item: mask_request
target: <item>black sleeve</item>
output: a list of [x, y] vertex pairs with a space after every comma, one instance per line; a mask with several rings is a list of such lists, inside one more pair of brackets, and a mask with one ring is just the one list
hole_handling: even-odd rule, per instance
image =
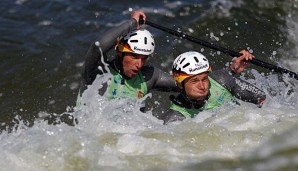
[[170, 122], [181, 121], [187, 118], [180, 113], [180, 112], [170, 109], [163, 114], [158, 117], [158, 119], [160, 119], [164, 121], [163, 124], [166, 125], [170, 123]]
[[[85, 57], [85, 61], [82, 74], [83, 80], [82, 79], [83, 84], [88, 85], [92, 84], [92, 83], [95, 79], [97, 74], [101, 74], [108, 71], [107, 70], [106, 68], [107, 64], [106, 53], [110, 50], [115, 46], [117, 41], [117, 37], [119, 37], [137, 28], [137, 22], [134, 18], [122, 24], [118, 27], [111, 29], [102, 35], [97, 38], [92, 44], [87, 53]], [[101, 71], [98, 67], [102, 68]]]
[[209, 76], [219, 83], [224, 87], [230, 91], [232, 95], [241, 100], [248, 102], [253, 103], [258, 105], [266, 99], [266, 94], [261, 90], [255, 86], [235, 76], [230, 72], [227, 70], [216, 70], [218, 71], [213, 71]]
[[172, 76], [157, 68], [152, 66], [143, 66], [142, 70], [141, 70], [147, 84], [148, 92], [152, 90], [165, 91], [172, 91], [179, 92], [179, 90], [175, 83], [175, 82]]

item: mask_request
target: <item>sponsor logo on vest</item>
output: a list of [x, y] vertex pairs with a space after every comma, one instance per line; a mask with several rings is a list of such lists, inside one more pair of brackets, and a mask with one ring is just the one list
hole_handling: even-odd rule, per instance
[[144, 93], [143, 92], [139, 90], [137, 93], [137, 95], [139, 99], [142, 98]]
[[190, 72], [192, 72], [203, 69], [203, 68], [207, 68], [208, 66], [206, 63], [205, 65], [197, 66], [199, 67], [192, 69], [194, 68], [190, 68], [189, 71]]
[[141, 49], [137, 47], [134, 47], [134, 50], [139, 51], [147, 52], [151, 52], [151, 49]]

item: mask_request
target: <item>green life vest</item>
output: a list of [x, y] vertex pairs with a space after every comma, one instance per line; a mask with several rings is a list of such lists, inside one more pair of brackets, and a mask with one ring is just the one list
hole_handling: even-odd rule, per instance
[[117, 72], [112, 68], [110, 66], [111, 75], [112, 73], [112, 78], [110, 81], [108, 85], [107, 92], [107, 98], [109, 99], [113, 99], [121, 97], [121, 98], [125, 97], [136, 98], [140, 98], [144, 97], [147, 93], [147, 86], [143, 76], [141, 72], [137, 72], [139, 73], [134, 77], [130, 79], [123, 79], [122, 75]]
[[230, 92], [217, 82], [211, 78], [209, 76], [209, 80], [210, 88], [209, 86], [210, 96], [206, 104], [202, 107], [198, 109], [190, 108], [192, 109], [185, 108], [181, 106], [171, 103], [170, 109], [177, 111], [184, 115], [185, 117], [189, 117], [193, 118], [194, 117], [200, 112], [204, 110], [209, 110], [220, 106], [226, 102], [235, 100], [233, 96]]
[[[124, 79], [122, 79], [122, 75], [115, 71], [113, 68], [109, 67], [112, 75], [112, 78], [109, 83], [107, 89], [106, 97], [110, 100], [117, 98], [135, 98], [139, 99], [143, 97], [147, 94], [147, 85], [141, 72], [137, 72], [139, 73], [134, 77], [128, 80]], [[76, 108], [79, 108], [81, 105], [80, 91], [79, 91], [76, 103]], [[140, 104], [140, 108], [145, 107], [144, 101]], [[123, 81], [123, 84], [120, 83]]]

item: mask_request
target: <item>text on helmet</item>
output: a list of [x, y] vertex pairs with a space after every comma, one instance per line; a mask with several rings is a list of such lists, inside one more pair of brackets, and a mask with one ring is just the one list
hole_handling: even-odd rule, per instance
[[210, 67], [207, 65], [209, 64], [204, 64], [206, 65], [202, 65], [197, 67], [193, 69], [194, 68], [189, 68], [189, 72], [192, 72], [206, 68]]
[[134, 47], [134, 50], [139, 51], [147, 52], [151, 52], [153, 50], [149, 49], [141, 49], [137, 47]]

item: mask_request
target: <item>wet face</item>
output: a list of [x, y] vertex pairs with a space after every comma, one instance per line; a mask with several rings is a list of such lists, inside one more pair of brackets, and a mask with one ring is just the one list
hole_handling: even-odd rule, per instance
[[208, 76], [208, 72], [204, 72], [204, 73], [199, 74], [189, 77], [188, 78], [184, 80], [184, 89], [186, 93], [186, 94], [190, 99], [197, 100], [202, 100], [206, 98], [208, 94], [209, 83]]
[[124, 73], [127, 77], [132, 78], [137, 75], [137, 74], [144, 65], [148, 57], [147, 55], [143, 55], [131, 53], [124, 53], [123, 60], [123, 69]]

